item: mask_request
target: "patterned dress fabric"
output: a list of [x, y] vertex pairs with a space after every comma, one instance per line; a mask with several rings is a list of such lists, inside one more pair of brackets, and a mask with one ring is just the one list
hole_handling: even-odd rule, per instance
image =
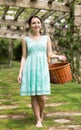
[[47, 57], [47, 42], [48, 36], [46, 35], [42, 35], [44, 36], [41, 36], [40, 40], [33, 40], [33, 39], [29, 37], [25, 37], [27, 48], [27, 54], [28, 52], [27, 57], [23, 68], [22, 75], [22, 81], [20, 89], [20, 95], [23, 96], [29, 95], [30, 96], [39, 95], [43, 95], [50, 94], [50, 79], [48, 66]]

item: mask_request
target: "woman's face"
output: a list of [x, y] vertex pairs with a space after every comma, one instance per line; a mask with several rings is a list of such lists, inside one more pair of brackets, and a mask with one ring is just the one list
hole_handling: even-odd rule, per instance
[[34, 32], [39, 32], [41, 28], [42, 24], [39, 18], [33, 17], [35, 18], [32, 18], [30, 25], [31, 30]]

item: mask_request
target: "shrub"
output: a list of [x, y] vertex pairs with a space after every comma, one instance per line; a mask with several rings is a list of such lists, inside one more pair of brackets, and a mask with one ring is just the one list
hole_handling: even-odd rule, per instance
[[16, 40], [14, 41], [13, 54], [13, 59], [16, 60], [20, 61], [22, 53], [22, 46], [21, 41]]

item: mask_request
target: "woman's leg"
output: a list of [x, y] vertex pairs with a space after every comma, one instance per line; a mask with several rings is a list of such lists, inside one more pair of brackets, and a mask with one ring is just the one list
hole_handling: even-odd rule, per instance
[[45, 95], [42, 95], [37, 97], [38, 99], [38, 100], [40, 107], [40, 118], [43, 119], [43, 115], [44, 117], [43, 113], [46, 101], [46, 96]]
[[40, 107], [37, 96], [31, 96], [31, 102], [33, 111], [37, 121], [37, 125], [35, 126], [39, 127], [43, 127], [42, 126], [40, 115]]

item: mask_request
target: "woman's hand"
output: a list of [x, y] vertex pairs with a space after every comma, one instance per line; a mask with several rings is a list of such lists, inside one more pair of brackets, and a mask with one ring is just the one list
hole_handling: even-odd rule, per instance
[[18, 77], [18, 83], [21, 84], [22, 78], [21, 74], [19, 74]]
[[67, 58], [63, 55], [59, 55], [58, 57], [60, 61], [61, 60], [66, 61]]

